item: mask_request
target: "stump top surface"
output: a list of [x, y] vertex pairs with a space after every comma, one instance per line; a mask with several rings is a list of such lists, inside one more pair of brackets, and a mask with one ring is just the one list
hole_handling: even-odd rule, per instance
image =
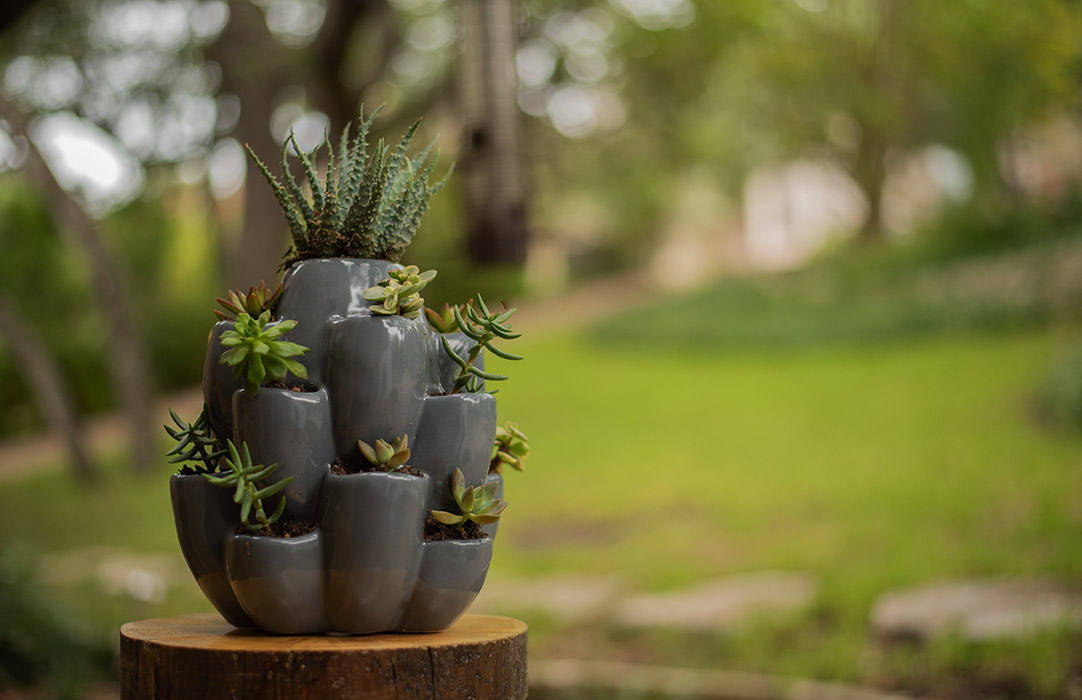
[[467, 614], [445, 631], [421, 634], [383, 634], [350, 636], [306, 635], [277, 635], [255, 630], [234, 628], [214, 612], [166, 618], [150, 619], [124, 624], [121, 629], [121, 636], [132, 640], [165, 646], [224, 651], [269, 652], [299, 651], [314, 652], [337, 652], [380, 651], [448, 647], [483, 644], [517, 637], [527, 632], [527, 625], [516, 619], [498, 616]]

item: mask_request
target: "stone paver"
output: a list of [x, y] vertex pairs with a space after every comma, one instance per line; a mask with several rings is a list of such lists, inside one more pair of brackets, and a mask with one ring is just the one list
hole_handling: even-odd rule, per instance
[[874, 604], [871, 613], [871, 623], [874, 630], [881, 635], [910, 637], [925, 640], [950, 632], [955, 632], [964, 638], [977, 641], [1023, 637], [1039, 629], [1059, 625], [1068, 625], [1082, 629], [1082, 588], [1070, 587], [1051, 581], [1036, 579], [974, 579], [939, 583], [884, 593]]
[[613, 576], [598, 576], [565, 573], [522, 579], [509, 579], [490, 576], [471, 609], [474, 613], [497, 613], [512, 614], [526, 612], [540, 612], [564, 622], [604, 617], [609, 613], [614, 602], [619, 599], [625, 590], [625, 584], [620, 578]]
[[817, 586], [814, 577], [804, 572], [773, 572], [767, 571], [732, 576], [707, 582], [690, 589], [660, 594], [645, 594], [628, 597], [617, 605], [614, 618], [618, 624], [630, 627], [667, 627], [694, 630], [716, 630], [734, 627], [757, 615], [798, 610], [812, 602]]

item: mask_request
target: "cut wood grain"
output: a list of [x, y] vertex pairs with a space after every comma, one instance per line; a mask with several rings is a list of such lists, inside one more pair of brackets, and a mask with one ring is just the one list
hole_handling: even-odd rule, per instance
[[467, 615], [446, 631], [429, 634], [387, 634], [360, 636], [284, 636], [233, 628], [215, 613], [131, 622], [121, 628], [121, 695], [124, 700], [234, 700], [239, 699], [324, 700], [466, 700], [518, 700], [527, 696], [527, 626], [519, 620], [499, 616]]

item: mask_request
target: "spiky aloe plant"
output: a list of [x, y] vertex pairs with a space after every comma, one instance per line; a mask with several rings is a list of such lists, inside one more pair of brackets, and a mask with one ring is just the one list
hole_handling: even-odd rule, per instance
[[405, 434], [389, 443], [381, 439], [377, 439], [375, 445], [371, 445], [362, 440], [358, 440], [358, 446], [363, 456], [371, 463], [376, 466], [381, 467], [386, 471], [391, 471], [405, 464], [412, 452], [408, 447], [408, 435]]
[[260, 490], [255, 483], [268, 477], [277, 469], [277, 464], [266, 466], [252, 464], [249, 450], [247, 444], [242, 442], [240, 453], [231, 440], [227, 442], [229, 456], [225, 461], [231, 472], [220, 476], [208, 474], [203, 475], [210, 483], [224, 488], [235, 487], [233, 501], [241, 506], [240, 518], [243, 526], [247, 529], [254, 532], [270, 527], [282, 516], [286, 503], [284, 495], [280, 500], [277, 507], [271, 516], [267, 516], [263, 506], [263, 500], [283, 490], [295, 477], [290, 476]]
[[401, 315], [406, 318], [418, 318], [423, 307], [424, 300], [419, 293], [438, 273], [434, 270], [429, 270], [422, 273], [417, 266], [411, 265], [402, 269], [389, 271], [389, 278], [365, 290], [362, 296], [367, 300], [375, 302], [370, 308], [374, 315]]
[[[247, 145], [248, 152], [274, 190], [276, 197], [286, 216], [294, 243], [283, 264], [287, 267], [297, 260], [321, 257], [352, 257], [381, 259], [398, 262], [417, 230], [432, 196], [442, 189], [453, 166], [444, 178], [434, 184], [429, 182], [439, 155], [433, 152], [434, 139], [414, 158], [406, 154], [421, 120], [413, 124], [396, 147], [392, 148], [381, 139], [372, 152], [368, 152], [367, 137], [373, 121], [382, 108], [378, 109], [365, 121], [362, 106], [358, 131], [353, 137], [350, 124], [343, 130], [336, 159], [329, 137], [309, 154], [302, 152], [292, 134], [283, 145], [281, 159], [284, 182], [279, 180]], [[291, 147], [297, 153], [311, 191], [310, 201], [291, 172], [288, 156]], [[316, 164], [319, 150], [326, 146], [328, 165], [324, 180], [319, 179]]]
[[211, 433], [207, 417], [207, 411], [205, 403], [202, 411], [193, 423], [185, 423], [171, 407], [168, 412], [177, 427], [163, 426], [167, 434], [178, 443], [166, 453], [170, 464], [178, 464], [193, 463], [193, 469], [198, 473], [213, 473], [217, 468], [219, 460], [227, 451], [219, 448], [217, 441]]
[[478, 487], [466, 487], [463, 473], [457, 467], [451, 481], [452, 495], [460, 511], [458, 515], [447, 511], [435, 510], [430, 512], [437, 521], [446, 525], [462, 527], [468, 520], [483, 526], [498, 521], [503, 511], [507, 506], [507, 502], [500, 499], [496, 496], [498, 486], [497, 482], [490, 482]]
[[242, 313], [246, 313], [253, 318], [257, 318], [265, 311], [271, 310], [280, 298], [284, 286], [280, 282], [276, 289], [272, 290], [266, 286], [265, 282], [261, 281], [258, 287], [252, 285], [246, 295], [241, 289], [229, 290], [227, 299], [223, 298], [216, 298], [217, 303], [222, 306], [224, 310], [217, 309], [213, 311], [220, 320], [232, 320]]
[[451, 308], [454, 318], [461, 332], [476, 342], [470, 349], [465, 359], [453, 349], [445, 334], [440, 337], [444, 350], [459, 367], [451, 393], [458, 393], [462, 391], [475, 392], [480, 390], [482, 380], [497, 381], [507, 380], [507, 376], [486, 372], [475, 365], [484, 348], [499, 357], [509, 360], [522, 360], [522, 356], [506, 352], [496, 347], [491, 343], [497, 338], [508, 340], [518, 338], [521, 334], [513, 333], [508, 322], [516, 309], [510, 309], [498, 314], [490, 312], [482, 297], [478, 294], [476, 307], [472, 301], [465, 307], [465, 314], [461, 313], [458, 307]]
[[256, 319], [245, 313], [240, 314], [232, 330], [227, 330], [221, 334], [221, 344], [229, 349], [221, 354], [220, 363], [231, 366], [235, 377], [245, 379], [245, 392], [256, 396], [263, 381], [283, 379], [290, 373], [302, 379], [307, 379], [307, 370], [302, 364], [290, 358], [307, 352], [309, 348], [295, 343], [279, 340], [282, 334], [294, 328], [297, 322], [293, 320], [286, 320], [269, 327], [270, 311], [265, 311]]

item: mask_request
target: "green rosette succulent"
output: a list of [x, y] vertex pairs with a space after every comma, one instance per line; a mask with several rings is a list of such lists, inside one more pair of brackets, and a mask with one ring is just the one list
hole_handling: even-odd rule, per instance
[[285, 320], [269, 327], [270, 311], [264, 311], [257, 319], [244, 312], [238, 316], [233, 329], [221, 333], [221, 344], [229, 349], [222, 353], [219, 363], [231, 366], [235, 377], [244, 379], [246, 392], [253, 396], [257, 394], [262, 382], [283, 379], [290, 373], [302, 379], [307, 379], [307, 370], [303, 365], [292, 358], [308, 351], [307, 347], [287, 341], [280, 340], [281, 335], [296, 327], [297, 321]]
[[523, 433], [514, 422], [508, 421], [505, 425], [497, 427], [494, 444], [493, 455], [491, 459], [489, 471], [502, 474], [505, 465], [509, 465], [517, 471], [524, 471], [524, 461], [530, 452], [527, 436]]
[[497, 497], [498, 484], [493, 482], [477, 487], [466, 487], [463, 473], [457, 467], [451, 481], [452, 495], [461, 513], [456, 514], [440, 510], [430, 511], [433, 518], [444, 525], [463, 527], [468, 520], [483, 526], [497, 522], [508, 503]]
[[400, 315], [406, 318], [418, 318], [425, 302], [419, 293], [438, 273], [433, 269], [421, 273], [417, 266], [411, 265], [399, 270], [391, 270], [388, 278], [365, 290], [362, 297], [374, 303], [369, 307], [374, 315]]
[[375, 445], [371, 445], [362, 440], [358, 440], [358, 446], [364, 458], [374, 465], [381, 467], [386, 471], [391, 471], [405, 464], [412, 453], [408, 447], [408, 435], [405, 434], [389, 443], [381, 439], [377, 439]]

